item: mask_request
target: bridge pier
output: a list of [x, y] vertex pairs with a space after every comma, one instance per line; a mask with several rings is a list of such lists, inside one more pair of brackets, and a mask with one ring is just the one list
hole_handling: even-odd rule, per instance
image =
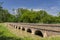
[[17, 29], [17, 26], [15, 24], [14, 28]]
[[21, 30], [25, 31], [25, 28], [21, 26]]
[[27, 29], [29, 28], [25, 28], [25, 32], [27, 32]]
[[47, 32], [46, 31], [43, 33], [43, 37], [47, 37]]
[[33, 28], [32, 30], [32, 34], [35, 34], [35, 30]]

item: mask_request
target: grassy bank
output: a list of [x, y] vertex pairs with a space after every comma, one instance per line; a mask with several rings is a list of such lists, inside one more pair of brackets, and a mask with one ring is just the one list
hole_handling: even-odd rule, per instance
[[16, 37], [14, 34], [10, 33], [8, 29], [2, 25], [0, 23], [0, 40], [21, 40], [21, 38]]

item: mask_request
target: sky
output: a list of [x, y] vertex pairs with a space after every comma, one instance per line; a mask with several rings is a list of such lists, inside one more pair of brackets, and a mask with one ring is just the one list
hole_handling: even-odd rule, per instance
[[44, 10], [48, 12], [48, 13], [53, 15], [57, 15], [58, 12], [60, 12], [60, 0], [0, 0], [0, 2], [5, 2], [2, 4], [3, 8], [7, 9], [11, 12], [13, 8], [15, 9], [19, 8], [23, 8], [34, 9], [36, 11], [40, 10]]

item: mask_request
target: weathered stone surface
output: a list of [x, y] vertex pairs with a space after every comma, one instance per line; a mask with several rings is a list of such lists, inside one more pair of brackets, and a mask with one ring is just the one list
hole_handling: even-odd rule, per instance
[[[55, 36], [55, 35], [60, 35], [60, 24], [34, 24], [34, 23], [6, 23], [12, 27], [14, 27], [14, 28], [19, 29], [20, 28], [21, 30], [25, 30], [26, 32], [30, 32], [31, 34], [35, 34], [35, 35], [41, 36], [41, 37]], [[28, 30], [28, 29], [30, 29]], [[30, 31], [29, 31], [30, 30]]]

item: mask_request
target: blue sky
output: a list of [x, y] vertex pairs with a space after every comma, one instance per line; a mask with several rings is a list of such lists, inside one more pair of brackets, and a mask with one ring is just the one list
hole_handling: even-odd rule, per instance
[[20, 8], [26, 8], [31, 9], [32, 8], [36, 10], [42, 9], [47, 11], [49, 13], [53, 15], [57, 15], [58, 12], [60, 12], [60, 0], [0, 0], [0, 2], [4, 2], [2, 6], [7, 9], [11, 11], [13, 8], [17, 8], [15, 9]]

